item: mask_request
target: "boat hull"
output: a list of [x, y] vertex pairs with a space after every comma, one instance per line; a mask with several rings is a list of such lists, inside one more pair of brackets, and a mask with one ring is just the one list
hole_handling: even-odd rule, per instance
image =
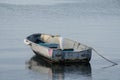
[[[91, 60], [92, 50], [92, 49], [86, 46], [84, 47], [87, 48], [79, 51], [80, 50], [76, 51], [78, 50], [74, 51], [71, 50], [73, 49], [61, 50], [63, 49], [52, 48], [41, 45], [40, 45], [29, 39], [31, 36], [27, 37], [24, 41], [27, 45], [29, 45], [35, 54], [39, 56], [39, 57], [44, 59], [52, 63], [59, 63], [74, 62], [89, 62]], [[32, 37], [33, 39], [33, 34]], [[82, 46], [84, 46], [83, 44]]]
[[[77, 53], [77, 58], [75, 58], [76, 55], [72, 53], [69, 53], [72, 55], [69, 55], [63, 52], [62, 55], [57, 55], [56, 57], [56, 54], [53, 54], [52, 58], [49, 58], [42, 55], [42, 53], [37, 52], [33, 50], [34, 53], [38, 56], [40, 57], [38, 58], [41, 58], [51, 63], [73, 63], [74, 61], [74, 63], [78, 62], [83, 63], [89, 63], [89, 62], [91, 59], [91, 53], [87, 54], [89, 53], [86, 54], [81, 52]], [[73, 58], [70, 57], [75, 57]], [[89, 51], [90, 51], [90, 50], [89, 49]], [[78, 59], [78, 57], [79, 57], [79, 58]]]

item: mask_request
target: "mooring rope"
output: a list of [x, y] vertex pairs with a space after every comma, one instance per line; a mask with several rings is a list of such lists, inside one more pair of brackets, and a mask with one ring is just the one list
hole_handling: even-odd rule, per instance
[[98, 55], [107, 61], [111, 63], [113, 63], [113, 65], [118, 65], [118, 64], [110, 60], [99, 53], [93, 48], [91, 49]]

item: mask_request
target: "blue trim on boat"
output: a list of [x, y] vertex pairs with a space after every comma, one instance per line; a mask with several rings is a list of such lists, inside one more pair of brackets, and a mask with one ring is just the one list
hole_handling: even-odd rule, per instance
[[37, 43], [40, 45], [51, 48], [57, 48], [59, 45], [60, 44], [50, 43]]

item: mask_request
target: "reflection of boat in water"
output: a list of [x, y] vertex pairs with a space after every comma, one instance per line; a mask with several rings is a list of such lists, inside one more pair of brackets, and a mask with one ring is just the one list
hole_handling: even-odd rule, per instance
[[[29, 60], [28, 65], [28, 67], [29, 69], [39, 73], [40, 75], [38, 76], [43, 75], [45, 75], [43, 76], [49, 78], [49, 80], [63, 80], [67, 78], [69, 79], [73, 79], [74, 80], [75, 77], [75, 79], [79, 78], [77, 79], [87, 80], [91, 80], [91, 67], [89, 63], [84, 64], [82, 63], [83, 64], [79, 63], [81, 64], [77, 63], [73, 64], [74, 63], [70, 64], [71, 63], [67, 64], [51, 64], [45, 61], [46, 60], [41, 60], [38, 56], [34, 56]], [[39, 75], [34, 75], [34, 78], [37, 78], [35, 77]]]

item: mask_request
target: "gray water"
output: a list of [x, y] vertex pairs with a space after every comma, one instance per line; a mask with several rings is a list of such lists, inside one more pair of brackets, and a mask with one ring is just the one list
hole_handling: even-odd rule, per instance
[[[36, 1], [28, 0], [10, 0], [0, 0], [0, 80], [120, 80], [120, 47], [119, 43], [120, 39], [120, 1], [118, 0], [34, 0]], [[119, 64], [111, 67], [112, 64], [103, 59], [93, 52], [92, 57], [90, 64], [84, 64], [62, 65], [51, 65], [37, 58], [28, 46], [23, 43], [24, 38], [33, 33], [39, 33], [58, 34], [64, 37], [65, 37], [78, 41], [94, 48], [100, 53], [111, 60]]]

